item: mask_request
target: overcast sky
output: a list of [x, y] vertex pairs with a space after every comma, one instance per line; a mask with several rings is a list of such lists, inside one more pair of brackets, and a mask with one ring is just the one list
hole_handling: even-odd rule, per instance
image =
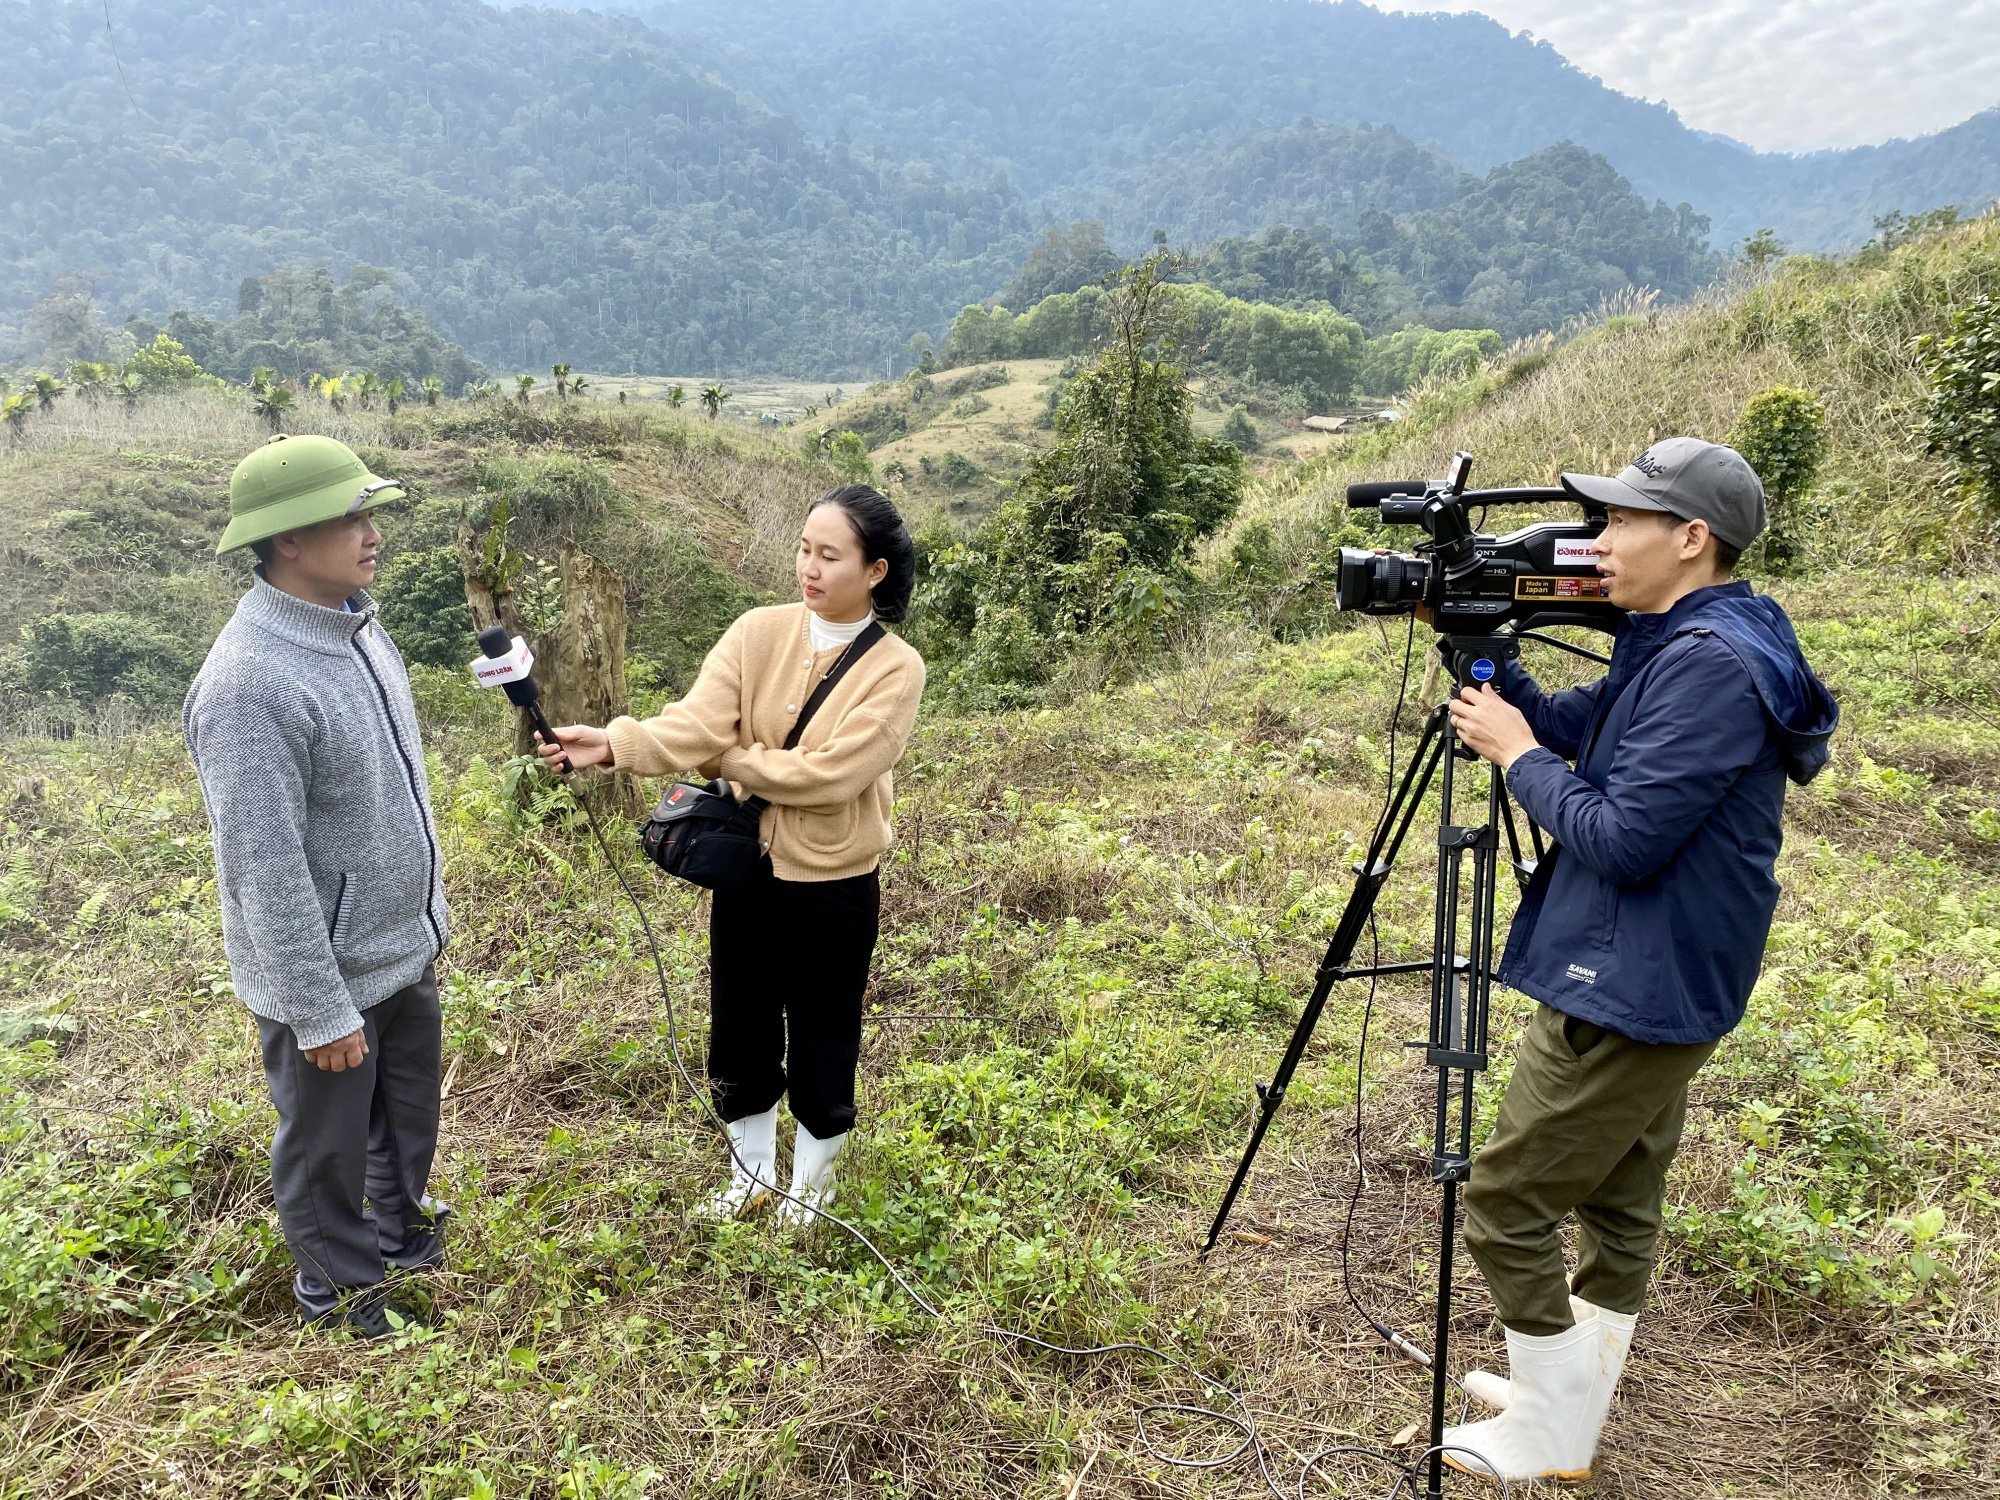
[[1689, 126], [1728, 134], [1758, 149], [1797, 151], [1871, 143], [1934, 132], [2000, 103], [2000, 0], [1409, 0], [1372, 0], [1386, 10], [1482, 12], [1509, 29], [1545, 39], [1575, 65], [1628, 95], [1669, 104]]

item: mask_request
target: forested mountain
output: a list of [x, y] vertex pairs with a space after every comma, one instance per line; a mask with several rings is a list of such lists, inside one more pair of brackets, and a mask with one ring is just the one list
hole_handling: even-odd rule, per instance
[[1370, 220], [1443, 207], [1469, 190], [1478, 177], [1390, 126], [1331, 126], [1304, 118], [1288, 126], [1256, 131], [1216, 144], [1163, 155], [1139, 168], [1117, 172], [1108, 177], [1100, 211], [1113, 240], [1130, 246], [1163, 229], [1174, 243], [1205, 244], [1220, 237], [1253, 233], [1274, 225], [1325, 226], [1341, 237], [1355, 237]]
[[[1173, 279], [1204, 283], [1232, 298], [1301, 309], [1327, 304], [1378, 334], [1412, 323], [1432, 328], [1491, 328], [1511, 337], [1558, 325], [1629, 286], [1647, 286], [1672, 299], [1683, 298], [1722, 272], [1725, 259], [1706, 247], [1707, 220], [1685, 205], [1647, 204], [1601, 157], [1571, 145], [1552, 147], [1479, 177], [1458, 171], [1384, 127], [1341, 129], [1303, 125], [1261, 137], [1249, 148], [1211, 157], [1212, 170], [1190, 166], [1186, 202], [1200, 202], [1201, 183], [1228, 181], [1229, 162], [1292, 174], [1283, 181], [1299, 212], [1261, 232], [1199, 243]], [[1097, 221], [1085, 220], [1047, 232], [999, 299], [1007, 309], [1024, 314], [1047, 297], [1106, 282], [1121, 262]], [[1317, 178], [1309, 165], [1319, 153], [1349, 163], [1349, 175]], [[1060, 339], [1038, 353], [1076, 352]]]
[[[1632, 280], [1684, 293], [1713, 269], [1700, 240], [1724, 247], [1763, 223], [1795, 246], [1865, 236], [1875, 214], [2000, 194], [2000, 110], [1927, 140], [1804, 158], [1767, 157], [1685, 128], [1665, 108], [1628, 99], [1481, 17], [1402, 16], [1317, 0], [1013, 0], [1005, 6], [913, 0], [747, 0], [711, 13], [680, 0], [598, 0], [641, 16], [430, 0], [251, 0], [226, 10], [194, 0], [105, 6], [101, 0], [0, 1], [14, 63], [0, 74], [0, 363], [45, 359], [27, 312], [62, 283], [87, 285], [108, 318], [233, 317], [244, 280], [317, 265], [337, 283], [359, 266], [379, 267], [448, 342], [491, 364], [849, 376], [882, 372], [920, 328], [939, 336], [964, 304], [1004, 291], [1015, 310], [1092, 280], [1160, 235], [1197, 249], [1248, 236], [1266, 246], [1216, 245], [1217, 286], [1250, 297], [1236, 259], [1268, 259], [1268, 231], [1287, 229], [1341, 269], [1315, 282], [1271, 282], [1280, 301], [1326, 300], [1376, 332], [1406, 319], [1523, 331], [1563, 317]], [[1052, 270], [1028, 258], [1049, 225], [1102, 223], [1084, 263]]]
[[[1411, 321], [1434, 327], [1492, 327], [1511, 337], [1558, 324], [1628, 286], [1648, 286], [1672, 298], [1684, 297], [1719, 273], [1724, 261], [1707, 247], [1708, 221], [1685, 204], [1648, 203], [1600, 156], [1570, 144], [1551, 147], [1479, 177], [1457, 171], [1386, 128], [1336, 129], [1303, 125], [1257, 137], [1250, 147], [1209, 156], [1187, 174], [1190, 204], [1204, 186], [1236, 179], [1276, 185], [1296, 209], [1262, 233], [1211, 241], [1197, 261], [1192, 275], [1234, 297], [1292, 305], [1324, 300], [1378, 332]], [[1346, 175], [1315, 179], [1309, 164], [1320, 156], [1349, 163]]]
[[1003, 178], [961, 181], [929, 166], [887, 163], [842, 145], [816, 145], [800, 122], [773, 114], [697, 71], [667, 39], [627, 17], [490, 8], [467, 0], [256, 0], [226, 9], [183, 3], [117, 7], [111, 32], [100, 0], [0, 8], [13, 59], [0, 78], [0, 322], [17, 319], [65, 273], [90, 278], [108, 313], [232, 312], [241, 281], [293, 260], [359, 261], [408, 273], [444, 332], [485, 358], [655, 368], [879, 369], [882, 355], [1006, 280], [1031, 238], [1019, 197]]
[[[1668, 107], [1631, 98], [1571, 65], [1555, 49], [1474, 14], [1389, 14], [1355, 0], [1010, 0], [1006, 5], [915, 0], [745, 0], [720, 8], [685, 0], [598, 0], [637, 12], [687, 41], [728, 78], [805, 121], [809, 130], [979, 174], [997, 159], [1065, 218], [1117, 216], [1109, 185], [1200, 148], [1232, 145], [1254, 132], [1308, 117], [1329, 123], [1385, 123], [1478, 172], [1567, 140], [1603, 154], [1644, 198], [1688, 203], [1711, 219], [1718, 245], [1729, 245], [1768, 224], [1788, 243], [1829, 249], [1867, 239], [1874, 216], [1955, 202], [1973, 209], [2000, 196], [2000, 110], [1995, 97], [1967, 100], [1966, 111], [1988, 110], [1954, 129], [1921, 140], [1799, 157], [1761, 153], [1683, 124]], [[1263, 226], [1285, 216], [1263, 211], [1246, 182], [1242, 223]]]

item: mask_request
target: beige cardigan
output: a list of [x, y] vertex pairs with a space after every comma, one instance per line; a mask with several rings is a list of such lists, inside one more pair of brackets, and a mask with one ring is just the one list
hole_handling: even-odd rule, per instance
[[918, 651], [892, 633], [886, 634], [844, 675], [818, 709], [794, 751], [780, 749], [810, 692], [833, 667], [844, 647], [814, 654], [810, 644], [808, 608], [798, 603], [750, 610], [736, 620], [708, 655], [689, 694], [648, 720], [618, 717], [607, 728], [616, 768], [648, 777], [694, 771], [705, 777], [720, 776], [769, 801], [761, 828], [778, 879], [825, 882], [874, 870], [891, 837], [892, 771], [909, 740], [927, 673]]

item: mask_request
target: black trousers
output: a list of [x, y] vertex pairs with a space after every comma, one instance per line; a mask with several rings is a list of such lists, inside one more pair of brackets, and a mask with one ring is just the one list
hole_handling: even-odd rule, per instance
[[790, 882], [772, 876], [767, 863], [760, 878], [737, 890], [715, 893], [711, 910], [711, 1022], [708, 1067], [714, 1105], [725, 1121], [769, 1111], [789, 1089], [792, 1112], [803, 1127], [822, 1140], [848, 1131], [855, 1121], [855, 1077], [860, 1051], [862, 1003], [879, 928], [879, 872], [828, 882]]
[[[421, 1206], [436, 1149], [440, 1108], [441, 1017], [434, 970], [428, 968], [418, 981], [361, 1013], [368, 1052], [360, 1066], [337, 1073], [319, 1070], [299, 1048], [289, 1025], [258, 1017], [263, 1062], [279, 1121], [271, 1152], [273, 1188], [284, 1236], [300, 1271], [337, 1288], [367, 1287], [385, 1280], [384, 1257], [404, 1249], [406, 1233], [421, 1227]], [[372, 1223], [363, 1213], [364, 1194], [375, 1214]]]

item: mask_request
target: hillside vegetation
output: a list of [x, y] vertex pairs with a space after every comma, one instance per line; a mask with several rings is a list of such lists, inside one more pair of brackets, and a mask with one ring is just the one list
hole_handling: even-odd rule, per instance
[[1631, 99], [1482, 17], [1387, 14], [1356, 2], [1119, 0], [1114, 5], [756, 2], [716, 9], [645, 0], [591, 7], [489, 6], [473, 0], [270, 0], [246, 10], [173, 0], [113, 11], [98, 0], [60, 0], [19, 17], [0, 91], [0, 360], [47, 360], [31, 310], [76, 281], [95, 293], [113, 320], [236, 319], [245, 281], [304, 266], [380, 268], [451, 341], [493, 368], [535, 369], [560, 356], [587, 368], [860, 378], [901, 371], [908, 338], [1007, 285], [1042, 230], [1078, 219], [1105, 225], [1117, 250], [1322, 227], [1376, 274], [1335, 305], [1379, 333], [1404, 320], [1531, 332], [1636, 281], [1679, 296], [1761, 226], [1793, 246], [1858, 244], [1879, 216], [1956, 204], [1971, 213], [2000, 196], [2000, 110], [1921, 140], [1806, 157], [1764, 156], [1687, 129], [1664, 107]]
[[2000, 290], [2000, 215], [1900, 246], [1843, 260], [1793, 257], [1768, 275], [1716, 289], [1689, 306], [1617, 316], [1558, 348], [1552, 339], [1526, 340], [1472, 374], [1429, 383], [1406, 398], [1411, 417], [1388, 436], [1347, 445], [1291, 471], [1250, 498], [1238, 526], [1267, 523], [1289, 537], [1292, 552], [1309, 552], [1340, 522], [1345, 486], [1355, 480], [1436, 474], [1454, 450], [1475, 454], [1474, 484], [1550, 484], [1561, 470], [1612, 474], [1655, 438], [1685, 432], [1725, 436], [1756, 392], [1775, 386], [1805, 388], [1826, 407], [1826, 453], [1818, 485], [1800, 513], [1813, 563], [1835, 567], [1979, 566], [1992, 542], [1993, 508], [1977, 506], [1923, 439], [1928, 386], [1917, 338], [1944, 333], [1950, 314]]
[[[2000, 639], [1988, 504], [1921, 447], [1924, 382], [1908, 336], [1941, 331], [2000, 277], [2000, 227], [1988, 221], [1857, 264], [1801, 263], [1684, 313], [1639, 318], [1418, 393], [1409, 423], [1259, 486], [1207, 548], [1208, 606], [1163, 612], [1149, 650], [1120, 672], [1071, 670], [1009, 712], [955, 710], [941, 686], [904, 764], [861, 1074], [862, 1114], [837, 1203], [943, 1310], [933, 1322], [844, 1234], [691, 1220], [722, 1151], [673, 1066], [675, 1044], [698, 1066], [706, 989], [701, 903], [640, 867], [627, 828], [607, 831], [662, 940], [666, 993], [655, 987], [639, 922], [558, 793], [517, 801], [505, 705], [447, 666], [417, 676], [457, 936], [443, 966], [447, 1094], [436, 1190], [457, 1206], [450, 1271], [421, 1284], [437, 1324], [376, 1348], [296, 1333], [264, 1172], [271, 1120], [249, 1025], [227, 989], [205, 817], [171, 722], [59, 740], [12, 733], [0, 786], [0, 967], [9, 999], [0, 1069], [0, 1496], [397, 1497], [1240, 1496], [1262, 1492], [1250, 1459], [1186, 1470], [1161, 1458], [1225, 1456], [1238, 1440], [1218, 1424], [1140, 1413], [1159, 1402], [1221, 1403], [1184, 1372], [1142, 1353], [1073, 1357], [988, 1337], [989, 1321], [1072, 1345], [1140, 1339], [1240, 1391], [1289, 1493], [1308, 1455], [1343, 1442], [1382, 1446], [1422, 1415], [1429, 1377], [1379, 1344], [1352, 1312], [1342, 1272], [1373, 1315], [1427, 1343], [1439, 1200], [1426, 1161], [1431, 1076], [1400, 1043], [1423, 1032], [1426, 996], [1398, 981], [1377, 997], [1352, 1138], [1364, 991], [1337, 988], [1224, 1244], [1206, 1265], [1193, 1254], [1324, 949], [1389, 772], [1402, 621], [1269, 631], [1274, 602], [1312, 594], [1329, 544], [1367, 534], [1333, 509], [1347, 478], [1425, 474], [1462, 445], [1493, 483], [1621, 464], [1652, 435], [1728, 429], [1757, 389], [1794, 381], [1825, 403], [1827, 454], [1800, 571], [1756, 580], [1783, 600], [1844, 711], [1831, 766], [1788, 804], [1782, 904], [1750, 1016], [1696, 1081], [1661, 1268], [1586, 1498], [1988, 1496], [2000, 1480], [1992, 1365], [2000, 1346]], [[795, 509], [829, 473], [728, 424], [611, 406], [486, 403], [321, 424], [418, 485], [407, 533], [498, 487], [570, 516], [607, 494], [641, 634], [781, 588]], [[237, 581], [207, 556], [230, 460], [260, 436], [240, 392], [47, 420], [0, 460], [12, 626], [50, 609], [127, 611], [194, 651]], [[1431, 928], [1428, 859], [1414, 840], [1380, 905], [1383, 957], [1413, 957]], [[1501, 1350], [1483, 1285], [1462, 1257], [1453, 1362], [1490, 1365]], [[1526, 1006], [1500, 994], [1481, 1123], [1496, 1105]], [[1386, 1470], [1346, 1457], [1319, 1467], [1306, 1493], [1384, 1495]], [[645, 570], [666, 531], [698, 539], [704, 564], [670, 589]]]
[[115, 314], [228, 313], [242, 280], [299, 260], [395, 267], [423, 284], [425, 309], [450, 336], [486, 359], [532, 369], [559, 355], [587, 367], [835, 372], [866, 365], [1005, 279], [1030, 227], [1006, 182], [952, 180], [921, 163], [868, 157], [831, 143], [816, 122], [775, 115], [691, 63], [672, 40], [627, 18], [574, 10], [497, 11], [473, 0], [366, 1], [330, 8], [303, 0], [274, 0], [244, 14], [179, 1], [124, 12], [111, 39], [124, 58], [124, 82], [107, 54], [103, 7], [65, 0], [22, 31], [0, 94], [0, 138], [11, 190], [0, 199], [0, 310], [11, 321], [67, 274], [95, 280]]
[[1647, 199], [1689, 204], [1712, 221], [1718, 249], [1771, 225], [1787, 243], [1828, 249], [1861, 243], [1878, 215], [1957, 203], [1971, 211], [2000, 197], [2000, 112], [1989, 99], [1968, 98], [1964, 123], [1922, 139], [1800, 156], [1760, 152], [1685, 125], [1667, 104], [1639, 100], [1570, 63], [1549, 43], [1478, 14], [1406, 14], [1351, 0], [1253, 0], [1231, 6], [1169, 0], [1078, 6], [1066, 0], [1019, 0], [1007, 6], [941, 5], [932, 0], [745, 0], [724, 10], [684, 0], [616, 0], [686, 42], [727, 77], [803, 120], [837, 99], [841, 126], [859, 146], [918, 154], [969, 180], [1002, 166], [1052, 213], [1105, 220], [1129, 244], [1160, 226], [1176, 237], [1206, 230], [1216, 214], [1237, 213], [1254, 229], [1279, 220], [1262, 206], [1287, 200], [1281, 181], [1247, 176], [1204, 198], [1162, 164], [1233, 149], [1303, 118], [1335, 125], [1388, 125], [1478, 173], [1568, 141], [1600, 154]]
[[[1008, 494], [1023, 472], [1054, 440], [1054, 407], [1081, 360], [1011, 358], [1001, 362], [981, 362], [877, 385], [806, 420], [802, 430], [808, 443], [850, 431], [860, 436], [875, 475], [917, 519], [940, 512], [969, 516], [986, 511]], [[1331, 437], [1296, 427], [1275, 392], [1197, 373], [1191, 380], [1197, 430], [1237, 443], [1259, 468], [1326, 450]]]

